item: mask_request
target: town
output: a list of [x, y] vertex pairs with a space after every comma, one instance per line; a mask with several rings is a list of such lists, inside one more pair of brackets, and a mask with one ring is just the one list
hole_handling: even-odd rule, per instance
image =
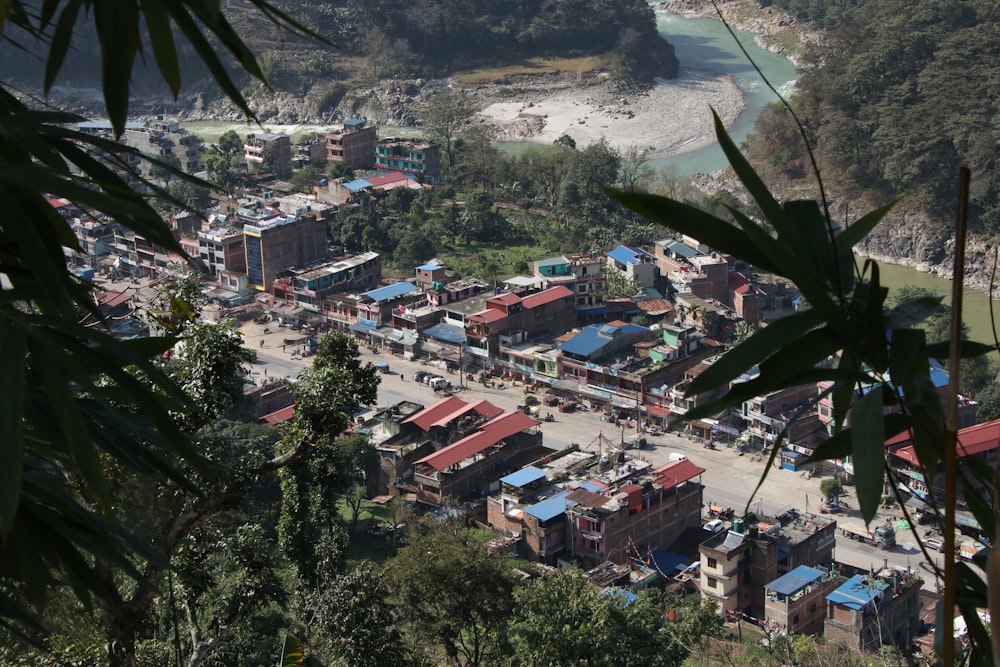
[[[374, 210], [385, 193], [398, 188], [429, 190], [439, 181], [443, 147], [433, 141], [384, 138], [364, 120], [351, 121], [294, 146], [288, 134], [247, 134], [242, 155], [255, 179], [237, 195], [216, 195], [204, 213], [170, 216], [173, 234], [192, 262], [62, 199], [49, 200], [75, 231], [82, 251], [66, 258], [77, 275], [98, 285], [96, 306], [105, 316], [127, 319], [151, 286], [196, 267], [201, 274], [205, 321], [237, 321], [257, 360], [247, 368], [246, 396], [259, 420], [278, 425], [295, 415], [294, 381], [325, 333], [339, 331], [357, 338], [363, 357], [382, 371], [379, 404], [359, 407], [350, 431], [365, 435], [378, 453], [378, 466], [364, 476], [367, 499], [384, 505], [396, 498], [431, 511], [462, 509], [470, 523], [494, 532], [491, 547], [546, 568], [580, 568], [594, 588], [633, 591], [656, 585], [711, 600], [728, 623], [752, 622], [770, 633], [814, 635], [864, 651], [891, 646], [930, 653], [936, 589], [933, 574], [921, 566], [913, 531], [942, 550], [936, 508], [944, 492], [943, 472], [926, 479], [906, 432], [884, 443], [899, 488], [886, 488], [878, 521], [865, 527], [852, 494], [853, 460], [812, 462], [810, 456], [833, 432], [832, 402], [824, 398], [808, 411], [801, 409], [825, 390], [819, 384], [758, 396], [714, 417], [687, 421], [683, 416], [712, 397], [686, 393], [687, 386], [752, 331], [808, 306], [793, 288], [688, 237], [661, 238], [647, 248], [625, 245], [533, 258], [527, 272], [493, 283], [458, 274], [438, 257], [425, 257], [407, 278], [386, 279], [380, 253], [330, 244], [326, 229], [341, 214]], [[147, 154], [175, 157], [183, 172], [202, 172], [202, 143], [171, 119], [129, 124], [122, 141]], [[979, 423], [975, 400], [960, 399], [957, 455], [960, 460], [996, 463], [1000, 420]], [[296, 166], [318, 162], [345, 163], [356, 176], [320, 180], [311, 193], [294, 192], [288, 180]], [[970, 562], [984, 549], [982, 531], [969, 512], [960, 512], [960, 557]], [[940, 365], [930, 375], [943, 400], [947, 397], [948, 374]], [[771, 474], [752, 504], [750, 492], [767, 465]], [[80, 131], [108, 133], [108, 125], [81, 122]], [[629, 285], [630, 296], [611, 295], [611, 284]]]

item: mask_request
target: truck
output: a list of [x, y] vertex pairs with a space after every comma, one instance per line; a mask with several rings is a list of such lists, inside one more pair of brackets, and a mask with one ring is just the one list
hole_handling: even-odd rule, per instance
[[889, 524], [880, 524], [869, 531], [863, 528], [856, 528], [849, 526], [842, 526], [842, 532], [843, 536], [861, 542], [886, 550], [890, 550], [896, 546], [895, 529]]
[[959, 557], [964, 560], [971, 561], [987, 547], [977, 542], [971, 541], [963, 541], [959, 546]]

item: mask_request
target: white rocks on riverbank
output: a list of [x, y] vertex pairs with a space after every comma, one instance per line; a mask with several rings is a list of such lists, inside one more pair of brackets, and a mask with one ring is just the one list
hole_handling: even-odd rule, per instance
[[550, 93], [536, 90], [513, 99], [488, 103], [480, 115], [500, 129], [499, 140], [522, 141], [550, 144], [562, 135], [570, 136], [581, 149], [603, 139], [616, 149], [635, 147], [646, 150], [650, 158], [662, 158], [701, 148], [716, 141], [711, 111], [713, 107], [728, 127], [735, 121], [746, 106], [745, 98], [731, 77], [714, 75], [683, 67], [677, 79], [658, 81], [653, 87], [637, 93], [613, 97], [608, 86], [571, 87]]

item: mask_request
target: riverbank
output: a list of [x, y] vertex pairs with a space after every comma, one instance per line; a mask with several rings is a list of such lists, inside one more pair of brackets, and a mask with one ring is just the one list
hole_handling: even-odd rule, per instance
[[715, 110], [728, 128], [746, 108], [745, 97], [731, 77], [714, 75], [682, 66], [677, 79], [659, 80], [652, 86], [637, 93], [621, 94], [610, 83], [567, 88], [549, 92], [538, 90], [486, 103], [479, 116], [499, 129], [498, 140], [550, 144], [562, 136], [570, 137], [580, 149], [603, 140], [615, 149], [627, 150], [633, 147], [645, 152], [650, 159], [668, 157], [707, 146], [716, 141], [711, 111]]

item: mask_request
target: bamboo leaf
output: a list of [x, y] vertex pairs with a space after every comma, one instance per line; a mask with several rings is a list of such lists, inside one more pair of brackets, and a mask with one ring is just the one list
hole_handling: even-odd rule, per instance
[[883, 419], [883, 389], [881, 385], [876, 385], [856, 401], [851, 411], [851, 432], [852, 454], [858, 499], [863, 518], [867, 524], [873, 520], [881, 501], [885, 469], [885, 427]]
[[0, 467], [0, 539], [6, 540], [13, 524], [21, 493], [24, 446], [23, 420], [24, 382], [27, 347], [27, 337], [24, 329], [8, 317], [0, 317], [0, 350], [4, 351], [0, 358], [0, 377], [6, 385], [4, 400], [0, 402], [0, 453], [0, 460], [5, 461]]
[[302, 642], [295, 636], [290, 634], [286, 634], [282, 647], [281, 656], [279, 667], [298, 667], [305, 664]]
[[43, 92], [47, 95], [51, 90], [53, 84], [62, 66], [69, 48], [72, 42], [73, 33], [78, 19], [79, 11], [82, 5], [81, 0], [69, 0], [60, 13], [50, 42], [51, 46], [46, 62], [43, 83]]
[[758, 205], [766, 219], [777, 229], [786, 227], [784, 212], [767, 187], [763, 182], [732, 140], [719, 116], [714, 109], [712, 111], [717, 138], [729, 162], [737, 176]]
[[[973, 358], [989, 354], [996, 350], [995, 346], [973, 341], [963, 339], [959, 344], [959, 352], [960, 358]], [[926, 352], [927, 356], [934, 359], [948, 359], [950, 342], [946, 342], [935, 343], [927, 345]]]
[[158, 70], [170, 89], [175, 99], [179, 94], [181, 83], [181, 76], [176, 49], [169, 19], [167, 12], [159, 0], [140, 0], [140, 5], [146, 20], [148, 35]]

